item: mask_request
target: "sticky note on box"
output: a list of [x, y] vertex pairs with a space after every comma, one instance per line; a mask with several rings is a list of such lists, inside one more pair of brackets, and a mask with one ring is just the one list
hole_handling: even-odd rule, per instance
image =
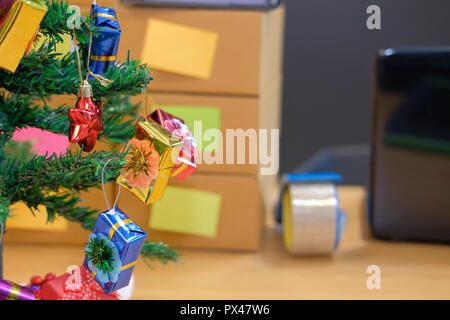
[[47, 223], [47, 210], [45, 206], [39, 206], [35, 216], [34, 217], [32, 213], [28, 207], [22, 202], [18, 202], [10, 206], [10, 215], [13, 217], [8, 218], [6, 223], [7, 229], [14, 229], [44, 231], [55, 231], [62, 232], [67, 230], [68, 224], [66, 220], [62, 219], [57, 219], [51, 223]]
[[58, 155], [62, 153], [63, 154], [66, 152], [70, 145], [67, 136], [61, 135], [37, 128], [27, 127], [28, 128], [18, 129], [13, 133], [12, 139], [16, 141], [31, 141], [33, 145], [32, 149], [35, 153], [39, 155], [43, 155], [47, 154], [50, 155], [54, 153]]
[[[58, 219], [51, 223], [47, 223], [47, 210], [45, 206], [38, 206], [36, 215], [34, 216], [28, 207], [22, 202], [17, 202], [10, 206], [10, 214], [12, 217], [7, 219], [7, 227], [11, 229], [33, 230], [56, 231], [66, 231], [68, 226], [67, 221], [63, 219]], [[50, 155], [54, 153], [58, 154], [65, 153], [70, 144], [66, 136], [39, 129], [38, 128], [26, 127], [28, 128], [18, 129], [13, 134], [12, 139], [16, 141], [32, 141], [32, 151], [39, 155]]]
[[201, 190], [180, 187], [168, 186], [165, 191], [164, 197], [161, 201], [154, 203], [151, 212], [149, 226], [154, 229], [173, 232], [183, 233], [214, 238], [217, 235], [222, 196], [218, 194]]
[[[194, 132], [194, 121], [201, 121], [202, 136], [206, 130], [210, 129], [214, 129], [221, 130], [221, 111], [219, 107], [199, 106], [177, 105], [161, 105], [160, 108], [165, 111], [183, 120], [188, 127], [190, 128], [194, 135], [196, 135]], [[197, 142], [197, 149], [202, 152], [202, 146], [205, 144]], [[216, 150], [218, 146], [216, 142], [216, 146], [211, 150]], [[210, 142], [205, 141], [206, 144]]]
[[141, 58], [142, 62], [148, 64], [150, 68], [170, 72], [202, 79], [208, 79], [211, 77], [218, 39], [218, 34], [210, 31], [152, 18], [147, 21], [147, 26]]
[[[59, 36], [64, 40], [61, 42], [56, 43], [54, 52], [57, 53], [62, 54], [57, 58], [61, 59], [66, 55], [71, 52], [72, 52], [73, 43], [72, 38], [70, 34], [64, 34]], [[49, 37], [43, 35], [43, 34], [39, 33], [36, 41], [34, 43], [33, 41], [32, 49], [36, 51], [46, 42], [48, 42], [49, 38]]]

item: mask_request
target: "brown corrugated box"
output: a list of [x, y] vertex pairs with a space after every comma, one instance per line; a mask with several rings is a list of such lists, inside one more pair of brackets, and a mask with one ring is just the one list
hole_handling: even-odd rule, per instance
[[[141, 59], [147, 21], [150, 17], [218, 33], [219, 37], [211, 78], [207, 79], [200, 79], [157, 70], [149, 66], [156, 81], [152, 82], [152, 91], [225, 94], [258, 96], [264, 89], [273, 77], [279, 77], [282, 73], [285, 8], [281, 6], [276, 9], [267, 11], [253, 10], [233, 10], [170, 8], [161, 8], [125, 4], [115, 0], [107, 0], [97, 4], [115, 9], [122, 32], [118, 53], [118, 61], [125, 61], [129, 50], [132, 58]], [[70, 0], [69, 4], [79, 6], [83, 15], [89, 14], [92, 1], [84, 0]]]
[[285, 8], [281, 6], [275, 10], [265, 11], [235, 10], [225, 10], [157, 8], [144, 6], [128, 6], [122, 3], [116, 10], [122, 31], [121, 42], [119, 46], [118, 59], [124, 61], [130, 49], [131, 58], [141, 59], [147, 22], [149, 18], [156, 18], [165, 21], [216, 32], [219, 36], [211, 78], [206, 80], [155, 70], [149, 64], [154, 80], [151, 85], [151, 91], [227, 94], [256, 96], [260, 94], [272, 77], [278, 77], [282, 72], [282, 61]]
[[[209, 80], [205, 80], [152, 70], [151, 95], [158, 104], [198, 105], [217, 106], [222, 110], [221, 129], [252, 128], [279, 128], [281, 109], [281, 68], [284, 19], [284, 7], [269, 12], [258, 11], [182, 9], [171, 9], [143, 7], [129, 7], [114, 3], [122, 31], [118, 61], [123, 61], [129, 48], [133, 58], [140, 58], [143, 39], [136, 39], [138, 35], [143, 37], [147, 19], [151, 17], [214, 31], [220, 34], [212, 76]], [[263, 220], [263, 204], [261, 189], [265, 199], [274, 194], [277, 182], [277, 176], [258, 176], [258, 165], [217, 165], [209, 166], [201, 165], [198, 171], [183, 181], [171, 178], [170, 185], [203, 190], [222, 194], [222, 204], [217, 235], [214, 239], [186, 234], [149, 230], [148, 226], [151, 206], [145, 206], [131, 193], [122, 190], [119, 202], [120, 207], [153, 237], [172, 245], [205, 248], [216, 248], [246, 250], [258, 250]], [[82, 245], [87, 239], [89, 233], [76, 224], [69, 222], [69, 230], [65, 232], [50, 232], [11, 230], [6, 237], [6, 241], [76, 243]], [[87, 193], [87, 204], [102, 211], [107, 209], [100, 189]], [[75, 103], [75, 98], [58, 97], [52, 101], [56, 105], [65, 102], [69, 104]], [[108, 196], [113, 198], [118, 186], [108, 186]], [[139, 101], [141, 97], [133, 97], [134, 101]]]
[[162, 231], [150, 229], [149, 222], [151, 211], [151, 206], [146, 206], [135, 196], [129, 192], [122, 191], [118, 203], [121, 210], [130, 215], [136, 223], [148, 233], [151, 239], [157, 239], [166, 243], [180, 247], [213, 248], [244, 250], [258, 250], [260, 241], [263, 221], [263, 212], [261, 196], [259, 191], [257, 177], [250, 175], [228, 175], [200, 174], [196, 173], [182, 181], [171, 178], [170, 185], [218, 193], [222, 196], [217, 237], [212, 238], [180, 233]]
[[[80, 7], [82, 14], [86, 14], [89, 13], [93, 1], [91, 0], [68, 0], [69, 7], [71, 5], [75, 5], [79, 7]], [[102, 5], [100, 6], [111, 8], [115, 8], [119, 2], [120, 1], [114, 0], [99, 0], [96, 5]]]
[[[204, 107], [215, 107], [220, 109], [221, 119], [221, 130], [223, 134], [224, 140], [223, 164], [214, 164], [210, 165], [203, 163], [198, 165], [198, 172], [259, 174], [259, 164], [250, 164], [248, 153], [249, 139], [246, 139], [246, 164], [226, 164], [226, 148], [225, 146], [227, 129], [256, 129], [259, 142], [259, 136], [258, 129], [280, 129], [281, 101], [281, 77], [277, 77], [272, 80], [262, 93], [260, 97], [247, 97], [212, 95], [207, 95], [167, 93], [152, 93], [151, 96], [154, 100], [156, 104], [161, 106], [164, 111], [164, 105], [180, 105]], [[234, 154], [236, 160], [237, 139], [235, 138], [234, 143], [235, 149]], [[133, 101], [140, 101], [138, 97], [134, 97]]]

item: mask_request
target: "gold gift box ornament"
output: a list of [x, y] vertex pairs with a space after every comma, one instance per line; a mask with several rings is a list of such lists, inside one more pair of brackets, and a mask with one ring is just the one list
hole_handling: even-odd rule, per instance
[[117, 182], [134, 194], [146, 204], [149, 204], [162, 199], [165, 190], [178, 156], [182, 147], [182, 140], [177, 137], [153, 120], [139, 121], [136, 126], [135, 137], [130, 140], [131, 145], [128, 153], [125, 158], [127, 161], [122, 173], [118, 178]]
[[27, 52], [31, 48], [32, 42], [36, 34], [40, 24], [48, 9], [43, 0], [21, 0], [15, 2], [11, 0], [0, 0], [3, 9], [0, 13], [0, 67], [14, 73], [22, 58]]

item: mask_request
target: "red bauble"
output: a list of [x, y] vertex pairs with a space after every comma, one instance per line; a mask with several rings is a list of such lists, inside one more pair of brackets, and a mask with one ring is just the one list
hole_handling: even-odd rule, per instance
[[101, 101], [94, 101], [92, 97], [92, 90], [90, 86], [87, 82], [83, 82], [79, 88], [79, 96], [75, 108], [69, 110], [68, 115], [71, 123], [69, 133], [69, 141], [73, 143], [79, 143], [79, 144], [83, 151], [88, 152], [92, 151], [97, 140], [98, 134], [103, 133], [103, 125], [102, 120], [103, 106]]
[[38, 276], [34, 276], [31, 278], [31, 282], [29, 282], [33, 285], [37, 285], [38, 286], [42, 285], [43, 281], [44, 280], [40, 277]]

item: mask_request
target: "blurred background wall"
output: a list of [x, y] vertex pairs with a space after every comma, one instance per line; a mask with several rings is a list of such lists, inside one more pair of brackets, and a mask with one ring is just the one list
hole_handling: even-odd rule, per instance
[[[280, 169], [281, 173], [295, 169], [307, 158], [322, 147], [339, 144], [356, 144], [367, 143], [369, 138], [369, 125], [372, 70], [373, 59], [380, 48], [404, 46], [450, 45], [450, 0], [341, 0], [286, 0], [287, 16], [285, 50], [284, 83]], [[381, 7], [381, 30], [368, 30], [366, 26], [367, 17], [366, 8], [373, 3]]]

